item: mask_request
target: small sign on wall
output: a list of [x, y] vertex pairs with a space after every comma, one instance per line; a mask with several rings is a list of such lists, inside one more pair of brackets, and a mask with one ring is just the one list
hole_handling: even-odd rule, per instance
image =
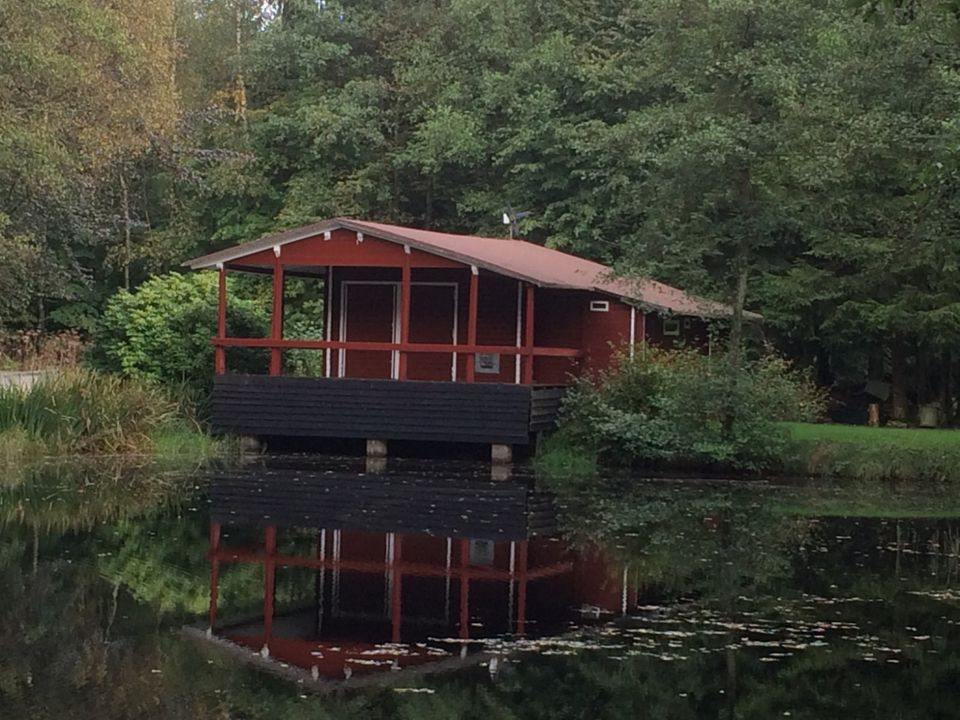
[[496, 353], [477, 353], [475, 356], [475, 373], [499, 374], [500, 370], [500, 354]]
[[471, 539], [469, 542], [469, 557], [470, 565], [475, 566], [492, 566], [494, 562], [495, 552], [495, 546], [493, 541], [484, 539]]

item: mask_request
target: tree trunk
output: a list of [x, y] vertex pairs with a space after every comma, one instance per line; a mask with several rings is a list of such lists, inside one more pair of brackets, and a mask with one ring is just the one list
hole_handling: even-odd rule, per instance
[[235, 113], [237, 120], [242, 124], [245, 134], [247, 130], [247, 97], [245, 84], [243, 54], [242, 27], [244, 17], [243, 0], [235, 0], [235, 41], [236, 63]]
[[426, 191], [425, 204], [425, 228], [429, 229], [432, 225], [433, 207], [433, 198], [434, 178], [432, 174], [428, 180]]
[[128, 292], [130, 289], [130, 271], [131, 249], [131, 225], [128, 187], [124, 168], [120, 171], [121, 198], [124, 221], [124, 253], [123, 260], [124, 282], [124, 287]]
[[736, 265], [736, 289], [731, 322], [728, 351], [728, 365], [730, 392], [723, 422], [724, 429], [726, 434], [730, 433], [734, 423], [737, 410], [737, 391], [742, 361], [743, 330], [744, 322], [744, 310], [748, 281], [747, 243], [745, 239], [741, 239], [737, 246]]
[[940, 413], [941, 423], [944, 425], [951, 425], [953, 421], [953, 410], [951, 401], [952, 393], [952, 357], [949, 350], [944, 350], [941, 355], [941, 364], [939, 390]]
[[907, 392], [906, 363], [905, 350], [903, 345], [898, 342], [891, 347], [891, 418], [899, 422], [906, 422], [909, 415], [909, 405]]

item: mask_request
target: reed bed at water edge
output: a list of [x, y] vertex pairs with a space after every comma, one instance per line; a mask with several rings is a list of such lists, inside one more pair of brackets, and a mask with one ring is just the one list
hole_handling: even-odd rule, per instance
[[0, 433], [17, 435], [43, 445], [48, 451], [117, 453], [149, 451], [153, 446], [152, 437], [163, 428], [177, 422], [180, 415], [177, 403], [158, 388], [142, 382], [87, 370], [70, 370], [45, 378], [27, 389], [12, 387], [0, 388]]

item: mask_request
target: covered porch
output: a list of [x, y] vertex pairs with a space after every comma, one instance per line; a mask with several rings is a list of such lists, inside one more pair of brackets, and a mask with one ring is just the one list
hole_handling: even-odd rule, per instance
[[[269, 376], [283, 376], [285, 352], [292, 350], [318, 351], [322, 359], [322, 378], [334, 378], [563, 385], [589, 355], [581, 345], [579, 314], [558, 293], [472, 265], [463, 266], [404, 247], [380, 246], [359, 265], [357, 257], [342, 259], [335, 256], [336, 246], [356, 240], [331, 236], [325, 265], [304, 265], [289, 248], [278, 246], [271, 251], [272, 258], [252, 257], [239, 262], [219, 264], [218, 330], [215, 339], [215, 373], [221, 376], [229, 371], [228, 355], [233, 347], [269, 350]], [[241, 272], [270, 275], [272, 298], [269, 337], [230, 337], [227, 332], [228, 299], [227, 274]], [[325, 310], [323, 339], [296, 339], [285, 336], [285, 284], [292, 276], [322, 283]], [[365, 238], [362, 243], [371, 244], [377, 241]]]
[[[585, 293], [544, 287], [531, 280], [416, 248], [410, 243], [376, 237], [355, 228], [337, 226], [318, 230], [293, 243], [275, 235], [273, 245], [214, 262], [219, 278], [218, 325], [215, 339], [214, 427], [219, 431], [258, 437], [360, 438], [370, 441], [371, 452], [393, 440], [487, 443], [499, 446], [498, 456], [509, 459], [511, 446], [528, 444], [534, 434], [553, 426], [567, 384], [591, 359], [583, 343], [582, 312], [590, 303]], [[271, 319], [268, 337], [237, 337], [227, 334], [230, 305], [227, 278], [236, 273], [266, 274], [272, 287]], [[289, 338], [285, 332], [285, 290], [290, 277], [317, 283], [324, 298], [323, 337], [308, 339]], [[262, 375], [238, 371], [230, 357], [240, 349], [261, 351], [270, 357]], [[319, 371], [309, 376], [291, 374], [287, 361], [291, 350], [317, 353]], [[609, 343], [597, 343], [599, 353], [609, 359]], [[622, 341], [629, 340], [625, 318]]]

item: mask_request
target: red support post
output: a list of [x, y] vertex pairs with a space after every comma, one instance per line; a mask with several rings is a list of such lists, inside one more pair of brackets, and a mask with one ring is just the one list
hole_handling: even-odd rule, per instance
[[218, 555], [220, 545], [221, 527], [220, 523], [211, 522], [209, 529], [209, 542], [211, 569], [210, 582], [210, 596], [208, 620], [208, 628], [211, 634], [215, 626], [218, 604], [218, 594], [220, 562]]
[[391, 609], [392, 637], [392, 643], [401, 643], [402, 603], [402, 571], [400, 568], [402, 549], [402, 535], [394, 535], [394, 551], [393, 555]]
[[[279, 255], [275, 255], [273, 269], [273, 297], [271, 321], [271, 340], [276, 341], [282, 340], [283, 332], [284, 286], [284, 271], [280, 261]], [[270, 362], [270, 375], [276, 376], [281, 374], [282, 366], [282, 352], [280, 348], [272, 348]]]
[[[218, 299], [218, 325], [217, 336], [220, 341], [226, 338], [226, 311], [227, 303], [226, 280], [226, 268], [222, 266], [219, 270]], [[226, 373], [225, 348], [221, 345], [217, 345], [215, 349], [215, 372], [217, 375]]]
[[516, 633], [519, 637], [525, 635], [525, 620], [527, 596], [528, 572], [528, 540], [523, 540], [518, 545], [518, 591], [517, 610]]
[[535, 301], [535, 286], [527, 284], [526, 288], [525, 307], [524, 361], [523, 384], [532, 384], [534, 379], [534, 357], [533, 353], [534, 343]]
[[263, 623], [264, 631], [263, 646], [269, 653], [269, 646], [272, 636], [272, 630], [274, 615], [276, 560], [276, 526], [268, 526], [265, 531], [264, 585], [264, 600]]
[[401, 286], [400, 309], [400, 338], [401, 348], [399, 352], [399, 380], [407, 380], [407, 368], [408, 354], [403, 348], [409, 343], [409, 336], [411, 295], [411, 267], [409, 246], [404, 246]]
[[[468, 346], [473, 346], [477, 345], [478, 305], [479, 275], [476, 267], [471, 267], [471, 275], [469, 288], [467, 342]], [[466, 358], [465, 382], [475, 382], [475, 377], [476, 355], [473, 353], [467, 353]]]

